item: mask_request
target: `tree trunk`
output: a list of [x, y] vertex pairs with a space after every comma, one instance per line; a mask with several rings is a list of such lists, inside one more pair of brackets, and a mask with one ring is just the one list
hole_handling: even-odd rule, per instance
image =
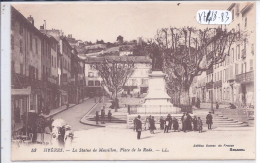
[[118, 93], [116, 88], [115, 97], [115, 101], [114, 99], [115, 107], [115, 112], [119, 111], [118, 110], [118, 104], [117, 93]]
[[190, 105], [189, 95], [189, 91], [187, 90], [182, 90], [180, 96], [180, 104], [183, 105], [187, 105], [185, 106]]
[[186, 112], [190, 112], [191, 110], [190, 100], [189, 93], [189, 89], [185, 88], [187, 89], [182, 89], [180, 95], [180, 104], [182, 108], [182, 110]]

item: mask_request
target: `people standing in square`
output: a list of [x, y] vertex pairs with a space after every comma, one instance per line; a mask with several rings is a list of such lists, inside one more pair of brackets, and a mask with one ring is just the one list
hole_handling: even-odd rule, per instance
[[209, 113], [206, 117], [206, 124], [208, 124], [208, 128], [209, 130], [213, 128], [211, 128], [213, 123], [213, 118], [211, 114], [211, 112], [209, 112]]
[[137, 135], [137, 139], [140, 139], [141, 135], [142, 127], [141, 117], [139, 114], [138, 117], [136, 119], [136, 127]]

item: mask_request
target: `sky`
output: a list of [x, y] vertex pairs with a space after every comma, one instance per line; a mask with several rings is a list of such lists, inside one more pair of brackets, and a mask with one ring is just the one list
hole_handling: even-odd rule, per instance
[[225, 2], [181, 2], [177, 6], [178, 2], [164, 2], [85, 2], [69, 3], [63, 2], [49, 3], [45, 2], [37, 3], [13, 3], [11, 4], [27, 18], [30, 14], [34, 18], [35, 26], [39, 29], [40, 25], [44, 25], [44, 20], [46, 20], [47, 29], [61, 29], [65, 35], [71, 34], [75, 38], [84, 41], [90, 41], [94, 42], [102, 39], [106, 42], [115, 42], [118, 35], [124, 36], [124, 40], [129, 41], [141, 37], [145, 39], [148, 38], [154, 38], [157, 30], [161, 28], [170, 27], [177, 27], [188, 26], [205, 27], [205, 25], [199, 25], [196, 20], [196, 14], [199, 9], [214, 9], [225, 10], [232, 4]]

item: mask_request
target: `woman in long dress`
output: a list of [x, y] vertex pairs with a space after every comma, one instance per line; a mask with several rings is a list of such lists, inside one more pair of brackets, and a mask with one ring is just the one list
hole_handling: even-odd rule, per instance
[[148, 116], [145, 121], [145, 131], [150, 129], [150, 121]]
[[66, 125], [65, 128], [65, 134], [64, 138], [65, 146], [69, 146], [70, 147], [72, 145], [73, 137], [74, 136], [73, 131], [72, 131], [70, 126], [68, 125]]

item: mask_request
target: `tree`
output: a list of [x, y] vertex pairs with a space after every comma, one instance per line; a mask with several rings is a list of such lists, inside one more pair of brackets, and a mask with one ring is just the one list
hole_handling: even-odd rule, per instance
[[[118, 103], [118, 99], [117, 98], [118, 92], [122, 91], [127, 81], [134, 71], [134, 62], [128, 59], [123, 60], [122, 61], [120, 57], [119, 59], [104, 58], [104, 61], [95, 65], [95, 68], [98, 72], [103, 80], [103, 83], [106, 88], [112, 93], [112, 98], [114, 103]], [[117, 111], [117, 108], [118, 104], [114, 105], [116, 106], [115, 111]]]
[[225, 57], [229, 55], [231, 45], [233, 44], [236, 39], [238, 35], [234, 30], [228, 31], [226, 29], [218, 28], [207, 28], [203, 30], [192, 27], [185, 27], [181, 28], [166, 28], [158, 30], [155, 39], [156, 44], [160, 47], [163, 57], [163, 71], [167, 74], [168, 78], [168, 83], [173, 81], [177, 81], [181, 84], [179, 85], [180, 97], [180, 104], [185, 106], [190, 105], [189, 96], [189, 89], [193, 81], [194, 77], [201, 75], [205, 71], [212, 69], [214, 64], [220, 63], [224, 61]]

